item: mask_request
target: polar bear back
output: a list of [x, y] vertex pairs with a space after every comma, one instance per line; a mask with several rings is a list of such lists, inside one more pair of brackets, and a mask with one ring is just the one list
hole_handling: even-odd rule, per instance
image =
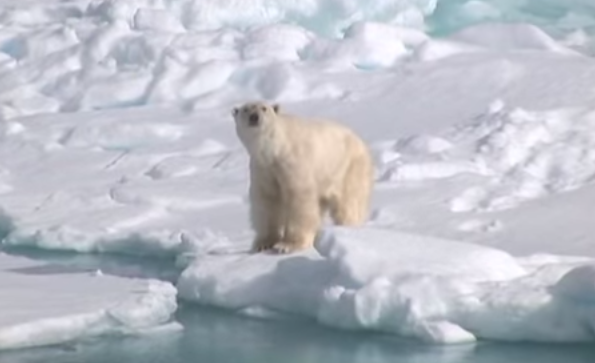
[[278, 115], [276, 127], [283, 130], [284, 137], [279, 138], [284, 145], [279, 150], [276, 161], [286, 168], [303, 168], [306, 175], [315, 179], [314, 182], [323, 189], [331, 187], [332, 182], [345, 173], [351, 161], [356, 157], [369, 157], [366, 145], [357, 137], [353, 131], [334, 121], [323, 119], [314, 119], [302, 118], [289, 115]]

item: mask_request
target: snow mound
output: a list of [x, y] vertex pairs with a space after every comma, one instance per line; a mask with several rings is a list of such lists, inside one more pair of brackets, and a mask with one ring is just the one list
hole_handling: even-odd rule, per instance
[[399, 34], [398, 28], [385, 25], [365, 23], [356, 25], [347, 29], [345, 36], [341, 39], [330, 39], [320, 38], [313, 41], [302, 51], [301, 56], [309, 61], [319, 63], [330, 69], [337, 70], [345, 70], [353, 67], [368, 70], [380, 68], [387, 68], [395, 64], [397, 60], [408, 54], [403, 41], [407, 34]]
[[252, 94], [258, 94], [261, 98], [269, 100], [277, 100], [296, 101], [308, 98], [308, 88], [305, 81], [302, 76], [295, 71], [291, 66], [280, 63], [269, 65], [259, 65], [243, 69], [235, 73], [232, 79], [234, 83], [247, 90]]
[[[3, 10], [3, 32], [0, 38], [0, 119], [9, 119], [36, 114], [137, 107], [148, 105], [173, 105], [189, 111], [221, 106], [256, 95], [271, 100], [298, 102], [311, 99], [340, 98], [347, 94], [344, 89], [324, 83], [325, 73], [385, 70], [412, 61], [434, 61], [465, 53], [487, 53], [500, 50], [531, 50], [545, 53], [576, 54], [563, 44], [572, 40], [557, 40], [536, 26], [527, 24], [533, 18], [527, 17], [519, 24], [481, 24], [461, 31], [445, 39], [432, 38], [427, 34], [434, 30], [433, 13], [446, 5], [436, 0], [386, 0], [381, 2], [324, 0], [271, 2], [266, 0], [235, 1], [171, 0], [97, 0], [88, 2], [35, 3], [28, 6], [14, 6]], [[508, 19], [507, 11], [500, 11], [495, 19]], [[479, 1], [463, 1], [458, 3], [483, 3]], [[589, 43], [590, 35], [586, 34], [584, 44]], [[317, 69], [317, 76], [309, 74], [312, 69]], [[566, 34], [566, 27], [557, 33]]]
[[394, 44], [399, 48], [398, 43], [401, 43], [408, 48], [414, 48], [424, 43], [431, 38], [423, 32], [417, 29], [397, 26], [393, 24], [388, 24], [370, 21], [361, 21], [353, 24], [345, 30], [344, 38], [350, 39], [355, 39], [368, 40], [376, 42], [388, 42], [387, 45]]
[[300, 27], [286, 24], [273, 24], [256, 28], [247, 33], [242, 45], [241, 55], [243, 59], [247, 60], [269, 58], [272, 60], [296, 61], [300, 59], [300, 53], [316, 36], [312, 33]]
[[[233, 27], [241, 29], [277, 23], [296, 23], [305, 28], [327, 35], [335, 36], [356, 19], [361, 20], [375, 20], [417, 27], [423, 27], [424, 16], [432, 12], [436, 5], [437, 0], [416, 0], [408, 1], [390, 0], [377, 3], [371, 3], [361, 0], [347, 2], [322, 0], [318, 1], [289, 1], [277, 3], [264, 0], [253, 0], [237, 2], [223, 2], [212, 0], [155, 1], [147, 0], [137, 0], [124, 3], [112, 0], [96, 0], [91, 3], [86, 12], [101, 18], [113, 21], [117, 19], [130, 22], [141, 12], [144, 18], [149, 18], [143, 22], [163, 29], [167, 23], [167, 28], [180, 29], [179, 24], [190, 30], [209, 30]], [[146, 16], [147, 9], [167, 11], [177, 22], [170, 20], [164, 21], [162, 17]]]
[[590, 304], [595, 303], [595, 265], [592, 264], [579, 267], [574, 269], [562, 277], [553, 290], [557, 296], [567, 299], [573, 300], [577, 302], [584, 302]]
[[413, 48], [414, 52], [414, 58], [421, 61], [434, 61], [464, 53], [528, 51], [553, 53], [561, 55], [575, 56], [580, 54], [557, 41], [540, 28], [532, 24], [482, 23], [465, 28], [444, 38], [434, 38], [420, 43], [418, 47]]
[[499, 210], [513, 207], [524, 201], [576, 189], [590, 182], [595, 175], [595, 113], [590, 109], [573, 110], [569, 109], [540, 112], [533, 112], [520, 109], [507, 110], [503, 105], [501, 109], [495, 109], [480, 118], [478, 122], [468, 127], [458, 135], [459, 142], [470, 141], [469, 145], [473, 153], [474, 162], [481, 167], [490, 178], [489, 184], [485, 187], [473, 187], [452, 201], [452, 209], [456, 211], [477, 210]]
[[496, 340], [581, 341], [595, 339], [595, 322], [591, 317], [595, 310], [595, 304], [591, 301], [593, 286], [591, 262], [560, 259], [518, 260], [499, 250], [475, 245], [372, 228], [355, 229], [335, 227], [324, 230], [317, 240], [316, 249], [289, 256], [235, 253], [219, 254], [199, 254], [178, 280], [179, 296], [186, 300], [228, 308], [248, 315], [271, 316], [278, 314], [296, 314], [316, 319], [320, 323], [339, 328], [386, 332], [438, 343], [452, 343], [487, 338]]
[[[17, 7], [10, 12], [15, 23], [9, 23], [0, 43], [0, 118], [9, 119], [36, 114], [137, 107], [149, 104], [169, 104], [184, 108], [198, 109], [225, 104], [230, 100], [252, 96], [255, 92], [264, 98], [288, 101], [341, 97], [342, 91], [306, 77], [300, 63], [325, 63], [338, 65], [344, 69], [389, 67], [406, 54], [402, 42], [414, 47], [422, 41], [423, 32], [379, 23], [367, 25], [367, 20], [386, 10], [400, 12], [416, 5], [395, 4], [398, 8], [379, 6], [360, 8], [364, 4], [271, 4], [258, 1], [239, 4], [191, 1], [93, 1], [86, 9], [73, 5], [33, 6], [37, 11]], [[310, 22], [301, 17], [319, 17], [311, 12], [327, 14], [340, 11], [336, 18], [320, 19], [324, 26], [336, 27], [332, 39], [319, 38], [321, 29], [313, 29]], [[43, 17], [46, 27], [22, 26], [25, 17], [34, 22], [36, 17]], [[391, 35], [381, 42], [376, 36], [379, 32]], [[271, 19], [258, 18], [266, 13], [272, 15]], [[242, 6], [242, 11], [233, 13], [235, 6]], [[53, 13], [62, 15], [54, 19]]]
[[176, 289], [169, 283], [152, 280], [129, 279], [103, 275], [99, 272], [79, 270], [71, 270], [63, 266], [41, 263], [0, 253], [0, 288], [2, 292], [0, 326], [0, 350], [59, 344], [110, 334], [123, 335], [139, 334], [162, 329], [178, 329], [182, 327], [173, 321], [173, 315], [177, 307], [176, 296]]
[[559, 44], [542, 30], [535, 25], [527, 24], [497, 24], [480, 24], [468, 27], [455, 34], [451, 35], [449, 39], [460, 41], [487, 48], [491, 50], [499, 51], [519, 49], [528, 50], [541, 50], [554, 52], [562, 54], [576, 54], [575, 52], [565, 48]]
[[453, 40], [437, 39], [432, 39], [422, 44], [414, 50], [413, 56], [416, 60], [429, 62], [434, 61], [465, 53], [479, 52], [479, 47], [461, 42], [451, 41]]
[[452, 212], [493, 211], [513, 208], [526, 201], [577, 189], [591, 183], [595, 175], [595, 112], [590, 108], [571, 108], [542, 111], [531, 111], [520, 108], [509, 108], [499, 100], [492, 103], [488, 111], [475, 118], [472, 122], [456, 126], [440, 137], [431, 135], [419, 135], [399, 140], [378, 151], [379, 168], [382, 181], [418, 181], [448, 178], [463, 174], [482, 176], [482, 181], [464, 190], [450, 201], [450, 208]]
[[[523, 275], [524, 271], [507, 253], [489, 248], [417, 235], [410, 235], [378, 229], [350, 229], [338, 227], [321, 233], [317, 247], [318, 252], [345, 274], [352, 281], [363, 284], [380, 277], [407, 275], [422, 275], [438, 277], [450, 277], [474, 281], [495, 280], [506, 280]], [[368, 245], [372, 241], [373, 249]]]

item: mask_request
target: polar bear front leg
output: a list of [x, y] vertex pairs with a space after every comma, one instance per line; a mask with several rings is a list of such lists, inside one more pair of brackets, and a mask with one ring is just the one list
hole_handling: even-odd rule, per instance
[[301, 186], [297, 187], [290, 185], [282, 190], [283, 206], [285, 209], [284, 239], [273, 246], [274, 250], [278, 253], [285, 254], [294, 252], [312, 247], [321, 222], [320, 202], [315, 188], [310, 188]]
[[272, 249], [274, 245], [282, 240], [282, 220], [281, 195], [276, 197], [259, 192], [253, 185], [250, 189], [250, 213], [252, 226], [255, 231], [255, 236], [252, 247], [252, 252], [259, 252]]

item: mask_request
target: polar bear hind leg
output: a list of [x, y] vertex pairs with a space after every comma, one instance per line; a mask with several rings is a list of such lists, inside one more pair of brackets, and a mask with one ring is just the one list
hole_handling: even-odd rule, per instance
[[329, 209], [331, 217], [334, 223], [338, 225], [349, 226], [358, 226], [364, 224], [368, 216], [369, 200], [373, 184], [373, 179], [371, 165], [367, 157], [362, 156], [354, 159], [347, 170], [342, 183], [342, 187], [339, 194], [332, 196], [329, 201]]

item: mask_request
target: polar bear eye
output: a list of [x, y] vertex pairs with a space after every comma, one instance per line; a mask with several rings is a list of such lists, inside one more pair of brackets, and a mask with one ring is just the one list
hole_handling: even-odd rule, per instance
[[263, 112], [266, 112], [267, 110], [265, 106], [262, 106], [261, 109]]

